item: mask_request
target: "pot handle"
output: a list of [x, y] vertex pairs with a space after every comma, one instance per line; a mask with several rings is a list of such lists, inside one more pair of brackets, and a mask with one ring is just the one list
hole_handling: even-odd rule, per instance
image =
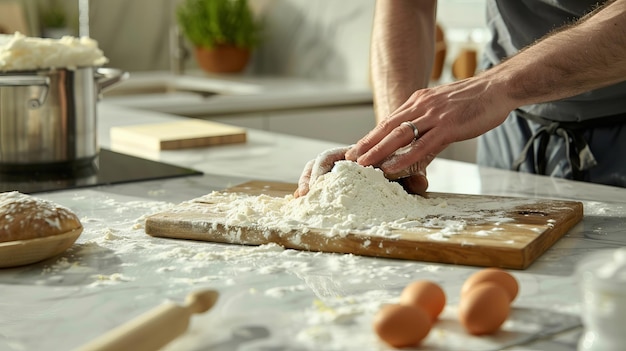
[[32, 109], [38, 108], [43, 105], [46, 99], [50, 84], [50, 80], [49, 77], [39, 76], [28, 76], [15, 75], [11, 76], [0, 76], [0, 87], [5, 86], [41, 86], [39, 93], [39, 97], [33, 98], [28, 101], [28, 107]]
[[49, 77], [39, 76], [27, 76], [15, 75], [11, 76], [9, 75], [5, 76], [0, 74], [0, 86], [33, 86], [33, 85], [37, 86], [42, 85], [49, 86], [50, 82]]
[[105, 90], [111, 86], [119, 82], [128, 79], [129, 73], [118, 69], [110, 68], [97, 68], [95, 75], [98, 91], [101, 92]]

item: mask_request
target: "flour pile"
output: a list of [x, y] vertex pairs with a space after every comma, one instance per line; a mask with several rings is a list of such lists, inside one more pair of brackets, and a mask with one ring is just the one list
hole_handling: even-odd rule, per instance
[[[408, 194], [398, 183], [388, 181], [380, 170], [372, 167], [362, 167], [353, 162], [343, 161], [337, 163], [333, 170], [319, 179], [311, 188], [308, 195], [287, 203], [283, 209], [287, 217], [319, 228], [332, 228], [341, 230], [362, 229], [369, 229], [375, 227], [396, 227], [405, 226], [410, 222], [420, 221], [427, 215], [432, 215], [441, 211], [439, 206], [435, 206], [431, 201], [421, 197]], [[441, 206], [447, 205], [439, 200]]]
[[296, 199], [291, 195], [280, 198], [263, 195], [255, 196], [214, 192], [192, 201], [217, 204], [213, 210], [225, 217], [225, 224], [233, 226], [254, 225], [277, 229], [286, 232], [296, 229], [306, 232], [311, 228], [328, 229], [332, 235], [345, 235], [351, 232], [358, 231], [387, 236], [393, 229], [405, 229], [422, 225], [426, 216], [438, 214], [447, 204], [441, 200], [432, 200], [409, 194], [397, 183], [388, 181], [380, 170], [372, 167], [363, 167], [351, 161], [341, 161], [336, 163], [332, 171], [322, 176], [312, 185], [308, 195]]

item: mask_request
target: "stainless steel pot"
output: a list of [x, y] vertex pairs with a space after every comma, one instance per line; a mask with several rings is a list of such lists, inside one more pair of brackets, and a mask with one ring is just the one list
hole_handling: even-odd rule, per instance
[[126, 78], [129, 74], [118, 69], [86, 67], [75, 69], [58, 69], [0, 74], [0, 171], [9, 172], [36, 169], [54, 169], [75, 168], [92, 163], [98, 153], [96, 122], [96, 104], [102, 91], [108, 87]]

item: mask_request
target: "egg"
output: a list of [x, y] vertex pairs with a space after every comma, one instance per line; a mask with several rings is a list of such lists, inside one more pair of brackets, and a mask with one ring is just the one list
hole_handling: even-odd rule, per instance
[[430, 317], [431, 321], [435, 322], [442, 311], [446, 303], [446, 295], [442, 288], [437, 284], [431, 281], [425, 280], [420, 280], [411, 283], [404, 288], [400, 296], [400, 304], [417, 306], [422, 308]]
[[383, 306], [374, 317], [373, 328], [376, 333], [381, 339], [392, 347], [399, 348], [418, 345], [428, 334], [431, 328], [431, 323], [429, 315], [423, 309], [411, 305], [389, 304]]
[[459, 305], [459, 320], [469, 334], [478, 335], [491, 334], [497, 331], [506, 320], [510, 312], [510, 297], [503, 287], [492, 282], [483, 282], [476, 285], [461, 298]]
[[512, 302], [516, 297], [519, 290], [518, 280], [509, 273], [501, 269], [495, 268], [486, 268], [475, 273], [466, 280], [461, 289], [461, 298], [462, 298], [477, 285], [484, 282], [492, 282], [501, 286], [507, 293], [509, 297], [509, 302]]

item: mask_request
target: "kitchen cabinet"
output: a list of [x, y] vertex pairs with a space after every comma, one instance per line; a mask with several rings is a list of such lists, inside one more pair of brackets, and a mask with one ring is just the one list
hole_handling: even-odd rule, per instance
[[279, 133], [346, 144], [352, 144], [372, 129], [375, 125], [375, 119], [372, 105], [356, 105], [350, 106], [317, 107], [297, 110], [281, 110], [250, 114], [237, 114], [222, 116], [204, 116], [200, 118], [228, 124]]
[[105, 102], [115, 105], [150, 111], [161, 112], [182, 116], [205, 119], [237, 126], [347, 144], [353, 143], [373, 128], [375, 124], [370, 87], [333, 82], [297, 79], [281, 77], [219, 76], [214, 77], [192, 74], [181, 76], [162, 72], [144, 73], [132, 73], [129, 80], [106, 92], [103, 98]]
[[[210, 120], [242, 127], [344, 144], [352, 144], [376, 126], [371, 92], [369, 87], [338, 83], [275, 77], [210, 77], [194, 75], [174, 76], [165, 72], [132, 73], [130, 79], [105, 93], [104, 100], [111, 105]], [[443, 158], [475, 163], [476, 139], [452, 144], [438, 156]]]
[[210, 116], [212, 115], [196, 117], [201, 119], [208, 120], [231, 125], [241, 127], [248, 129], [269, 130], [268, 125], [269, 124], [268, 117], [263, 113], [245, 113], [241, 114], [235, 114], [223, 116], [220, 115], [216, 116]]
[[[237, 114], [225, 116], [205, 116], [201, 118], [227, 124], [285, 134], [346, 144], [353, 144], [375, 127], [375, 115], [372, 107], [368, 105], [359, 105], [357, 106], [343, 106], [297, 110], [276, 111], [252, 114]], [[449, 146], [438, 155], [440, 157], [452, 160], [475, 163], [476, 159], [477, 138], [455, 143]]]

